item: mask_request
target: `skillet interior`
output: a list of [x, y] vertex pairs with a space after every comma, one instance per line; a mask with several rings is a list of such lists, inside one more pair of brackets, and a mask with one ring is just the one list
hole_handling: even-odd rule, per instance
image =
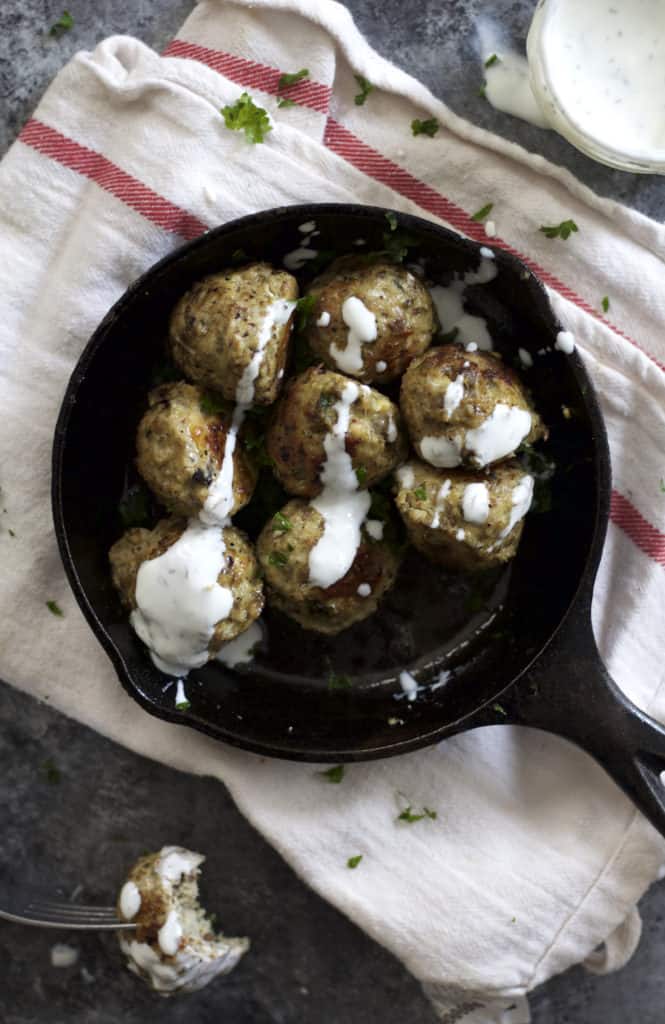
[[[62, 556], [79, 604], [114, 663], [124, 686], [150, 713], [194, 726], [224, 740], [268, 755], [319, 761], [381, 757], [423, 746], [459, 728], [461, 720], [496, 697], [529, 666], [559, 625], [574, 596], [588, 560], [606, 480], [605, 443], [594, 395], [578, 357], [537, 350], [553, 346], [559, 327], [540, 283], [515, 259], [496, 249], [499, 273], [493, 282], [467, 291], [467, 308], [486, 317], [497, 346], [512, 363], [520, 346], [533, 353], [534, 367], [522, 374], [550, 431], [547, 454], [558, 466], [551, 483], [551, 511], [528, 515], [519, 554], [511, 568], [483, 581], [447, 577], [413, 553], [407, 557], [396, 588], [377, 615], [331, 639], [308, 633], [278, 615], [267, 613], [268, 642], [249, 670], [230, 671], [217, 662], [191, 674], [187, 688], [191, 711], [175, 712], [173, 694], [131, 629], [110, 582], [107, 552], [121, 531], [117, 507], [133, 457], [135, 432], [156, 363], [162, 356], [168, 316], [179, 296], [198, 278], [228, 265], [235, 250], [277, 263], [300, 242], [299, 223], [316, 219], [319, 250], [352, 251], [355, 238], [367, 239], [367, 249], [382, 248], [386, 222], [383, 209], [330, 205], [285, 208], [251, 216], [216, 229], [166, 258], [131, 287], [97, 329], [72, 376], [56, 430], [53, 471], [54, 518]], [[424, 259], [428, 277], [446, 284], [452, 273], [477, 267], [479, 246], [428, 222], [400, 214], [400, 226], [419, 239], [408, 258]], [[450, 670], [447, 681], [408, 703], [396, 678], [406, 667], [423, 683], [439, 682], [441, 669]], [[347, 676], [352, 685], [330, 689], [331, 677]], [[303, 293], [309, 275], [300, 274]]]

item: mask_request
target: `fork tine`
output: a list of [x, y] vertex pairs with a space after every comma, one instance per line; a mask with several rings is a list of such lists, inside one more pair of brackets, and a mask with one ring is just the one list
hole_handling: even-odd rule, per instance
[[108, 916], [117, 917], [117, 912], [115, 907], [101, 907], [66, 905], [46, 900], [34, 900], [27, 904], [27, 909], [45, 911], [64, 914], [68, 916]]
[[15, 914], [0, 910], [0, 918], [17, 923], [55, 929], [76, 930], [111, 931], [130, 930], [135, 928], [135, 924], [108, 919], [91, 919], [83, 920], [71, 919], [64, 920], [58, 917], [54, 917], [48, 914], [39, 914], [32, 911], [27, 911], [20, 914]]

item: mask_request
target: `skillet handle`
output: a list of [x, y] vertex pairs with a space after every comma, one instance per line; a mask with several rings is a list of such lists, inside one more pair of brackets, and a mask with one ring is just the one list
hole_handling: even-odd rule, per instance
[[660, 773], [665, 770], [665, 728], [634, 705], [614, 683], [599, 656], [591, 626], [589, 606], [586, 602], [573, 608], [555, 638], [529, 673], [500, 699], [507, 715], [502, 721], [526, 725], [558, 734], [583, 748], [597, 760], [661, 834], [665, 837], [665, 785], [661, 782]]

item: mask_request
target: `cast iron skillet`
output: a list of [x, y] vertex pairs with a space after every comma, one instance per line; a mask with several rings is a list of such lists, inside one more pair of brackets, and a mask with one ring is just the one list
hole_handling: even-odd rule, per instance
[[[443, 574], [412, 553], [407, 556], [397, 585], [378, 614], [331, 639], [307, 633], [278, 614], [266, 613], [268, 640], [249, 669], [228, 670], [216, 662], [191, 675], [187, 688], [191, 710], [176, 712], [173, 693], [130, 628], [111, 585], [106, 553], [121, 531], [117, 508], [133, 458], [135, 429], [164, 346], [169, 314], [179, 296], [200, 277], [246, 258], [268, 259], [276, 264], [301, 242], [300, 223], [316, 220], [318, 249], [340, 252], [382, 249], [387, 223], [384, 210], [369, 207], [327, 204], [274, 209], [227, 224], [172, 253], [141, 277], [114, 306], [89, 341], [70, 380], [56, 428], [53, 457], [53, 513], [61, 556], [78, 602], [129, 694], [150, 713], [200, 730], [226, 742], [269, 756], [315, 762], [375, 759], [410, 751], [479, 725], [517, 722], [550, 730], [577, 743], [598, 759], [657, 827], [665, 833], [665, 807], [659, 773], [665, 750], [665, 731], [624, 698], [599, 661], [589, 621], [592, 588], [606, 530], [611, 489], [608, 444], [597, 400], [581, 360], [552, 349], [559, 329], [542, 285], [517, 259], [497, 250], [498, 275], [491, 283], [468, 290], [466, 308], [486, 316], [498, 347], [513, 363], [519, 346], [533, 354], [534, 367], [523, 373], [551, 435], [545, 450], [558, 467], [550, 483], [552, 508], [528, 515], [518, 557], [507, 570], [472, 581]], [[480, 246], [427, 221], [399, 214], [399, 226], [416, 240], [407, 259], [422, 261], [430, 278], [446, 283], [453, 273], [477, 267]], [[424, 687], [414, 702], [405, 700], [397, 676], [407, 667]], [[303, 293], [313, 273], [300, 273]]]

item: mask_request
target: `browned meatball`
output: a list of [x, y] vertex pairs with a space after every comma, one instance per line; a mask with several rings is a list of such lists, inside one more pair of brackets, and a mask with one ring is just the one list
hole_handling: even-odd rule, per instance
[[[370, 263], [356, 256], [343, 256], [334, 262], [329, 269], [312, 283], [308, 292], [316, 298], [308, 321], [307, 339], [312, 350], [332, 369], [343, 372], [367, 382], [387, 382], [401, 375], [413, 358], [426, 350], [430, 344], [435, 326], [435, 316], [431, 297], [425, 285], [405, 267], [386, 261]], [[350, 345], [349, 308], [345, 304], [348, 300], [360, 301], [375, 321], [375, 338], [358, 346]]]
[[486, 472], [457, 469], [435, 469], [426, 463], [414, 460], [407, 463], [396, 472], [396, 505], [406, 527], [410, 541], [430, 560], [453, 570], [474, 571], [494, 567], [515, 557], [522, 531], [523, 519], [530, 507], [533, 491], [533, 479], [515, 460], [499, 463]]
[[[267, 451], [273, 462], [274, 471], [287, 492], [294, 495], [312, 497], [320, 493], [322, 487], [319, 477], [326, 455], [323, 442], [337, 421], [336, 405], [349, 382], [348, 378], [317, 365], [291, 380], [277, 406], [267, 433]], [[398, 407], [385, 396], [366, 385], [357, 384], [358, 396], [351, 406], [345, 447], [352, 460], [361, 487], [369, 487], [386, 476], [407, 456], [408, 444]]]
[[[246, 630], [260, 615], [263, 607], [263, 589], [255, 555], [250, 542], [243, 533], [232, 527], [225, 527], [223, 531], [225, 550], [225, 565], [217, 580], [219, 585], [232, 591], [233, 603], [229, 616], [217, 624], [208, 646], [212, 655], [224, 644]], [[152, 531], [140, 528], [129, 529], [111, 548], [109, 554], [113, 582], [125, 607], [136, 609], [136, 580], [140, 565], [161, 555], [176, 542], [186, 528], [186, 521], [175, 518], [160, 520]]]
[[[156, 387], [148, 396], [149, 408], [141, 420], [137, 432], [137, 469], [159, 500], [173, 513], [186, 516], [196, 516], [204, 506], [210, 486], [221, 468], [232, 415], [231, 409], [198, 387], [184, 382], [175, 382]], [[241, 430], [233, 455], [233, 513], [238, 511], [251, 500], [257, 479], [257, 470], [243, 448], [244, 434]]]
[[447, 468], [463, 465], [481, 468], [511, 456], [521, 443], [532, 443], [547, 436], [546, 428], [531, 404], [517, 375], [494, 354], [466, 351], [455, 344], [433, 348], [412, 362], [402, 380], [400, 402], [411, 440], [419, 455], [433, 466]]
[[381, 540], [374, 539], [363, 529], [361, 543], [350, 569], [339, 581], [324, 589], [310, 583], [309, 554], [323, 534], [324, 520], [316, 508], [300, 499], [293, 499], [266, 524], [257, 541], [257, 555], [265, 578], [268, 603], [296, 621], [305, 629], [325, 634], [336, 634], [372, 614], [376, 609], [381, 598], [394, 582], [399, 564], [399, 556], [391, 546]]
[[282, 270], [277, 270], [267, 263], [253, 263], [241, 268], [223, 271], [204, 278], [180, 299], [173, 312], [170, 325], [170, 346], [174, 361], [191, 380], [219, 391], [229, 402], [238, 399], [238, 386], [255, 356], [259, 361], [257, 378], [251, 383], [253, 404], [270, 405], [278, 395], [287, 358], [294, 305], [298, 295], [298, 286], [294, 277]]

